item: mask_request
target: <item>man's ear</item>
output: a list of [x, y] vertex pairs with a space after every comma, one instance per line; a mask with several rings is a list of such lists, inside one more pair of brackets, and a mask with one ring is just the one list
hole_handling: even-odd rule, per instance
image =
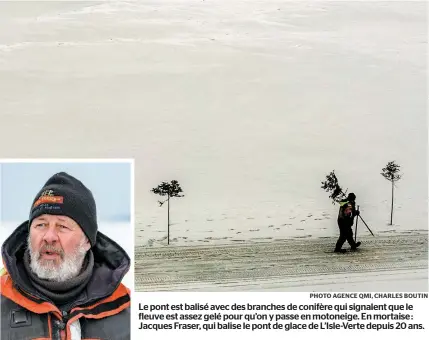
[[86, 236], [85, 239], [84, 248], [87, 252], [91, 247], [91, 245], [88, 238]]

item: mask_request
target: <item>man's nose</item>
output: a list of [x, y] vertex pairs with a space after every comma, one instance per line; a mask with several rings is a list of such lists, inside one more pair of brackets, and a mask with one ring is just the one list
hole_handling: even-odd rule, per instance
[[43, 240], [47, 242], [48, 243], [53, 243], [57, 241], [58, 241], [58, 236], [56, 228], [54, 225], [50, 225], [47, 229], [46, 232], [43, 237]]

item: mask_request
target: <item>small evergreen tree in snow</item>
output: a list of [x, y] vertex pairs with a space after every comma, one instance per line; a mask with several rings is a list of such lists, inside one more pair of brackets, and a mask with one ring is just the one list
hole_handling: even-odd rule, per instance
[[331, 173], [326, 176], [326, 181], [322, 182], [322, 187], [320, 187], [326, 191], [326, 192], [330, 193], [329, 198], [331, 198], [333, 204], [337, 203], [342, 200], [346, 198], [346, 196], [343, 190], [339, 184], [337, 176], [335, 175], [335, 171], [334, 169]]
[[392, 186], [391, 203], [391, 210], [390, 225], [394, 224], [393, 223], [393, 210], [394, 196], [394, 192], [395, 182], [401, 179], [402, 175], [403, 174], [399, 174], [400, 168], [401, 167], [394, 162], [396, 161], [390, 161], [382, 170], [381, 175], [386, 179], [390, 181]]
[[163, 182], [155, 188], [151, 189], [151, 192], [158, 195], [163, 196], [167, 196], [167, 198], [163, 201], [159, 201], [157, 202], [160, 204], [160, 208], [165, 202], [167, 202], [168, 212], [168, 225], [167, 240], [169, 245], [170, 235], [170, 198], [175, 197], [181, 197], [185, 196], [180, 194], [183, 192], [183, 191], [179, 184], [177, 180], [173, 180], [169, 183], [167, 182]]

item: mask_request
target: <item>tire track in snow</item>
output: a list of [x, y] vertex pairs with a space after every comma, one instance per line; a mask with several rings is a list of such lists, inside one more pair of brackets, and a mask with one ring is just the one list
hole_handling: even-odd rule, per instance
[[[135, 286], [137, 291], [177, 290], [187, 286], [203, 286], [213, 290], [217, 288], [231, 286], [244, 287], [259, 282], [262, 291], [265, 283], [280, 280], [283, 286], [292, 286], [301, 279], [309, 284], [322, 280], [330, 275], [344, 273], [356, 275], [356, 280], [362, 279], [365, 273], [374, 276], [378, 272], [396, 271], [403, 272], [407, 270], [424, 271], [427, 277], [428, 259], [428, 233], [424, 232], [361, 238], [362, 245], [359, 251], [342, 254], [331, 253], [337, 238], [330, 238], [298, 240], [294, 239], [264, 243], [223, 245], [218, 246], [176, 247], [148, 248], [135, 247]], [[344, 248], [349, 247], [346, 242]]]

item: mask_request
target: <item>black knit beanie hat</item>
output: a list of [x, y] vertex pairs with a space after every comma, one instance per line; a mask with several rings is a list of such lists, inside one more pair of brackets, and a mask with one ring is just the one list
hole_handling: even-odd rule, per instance
[[96, 243], [96, 239], [98, 227], [97, 223], [96, 204], [91, 192], [83, 183], [72, 176], [64, 172], [60, 172], [52, 176], [45, 184], [33, 201], [29, 218], [29, 227], [31, 224], [32, 220], [39, 216], [44, 214], [57, 215], [63, 215], [72, 218], [81, 228], [88, 238], [92, 247]]

